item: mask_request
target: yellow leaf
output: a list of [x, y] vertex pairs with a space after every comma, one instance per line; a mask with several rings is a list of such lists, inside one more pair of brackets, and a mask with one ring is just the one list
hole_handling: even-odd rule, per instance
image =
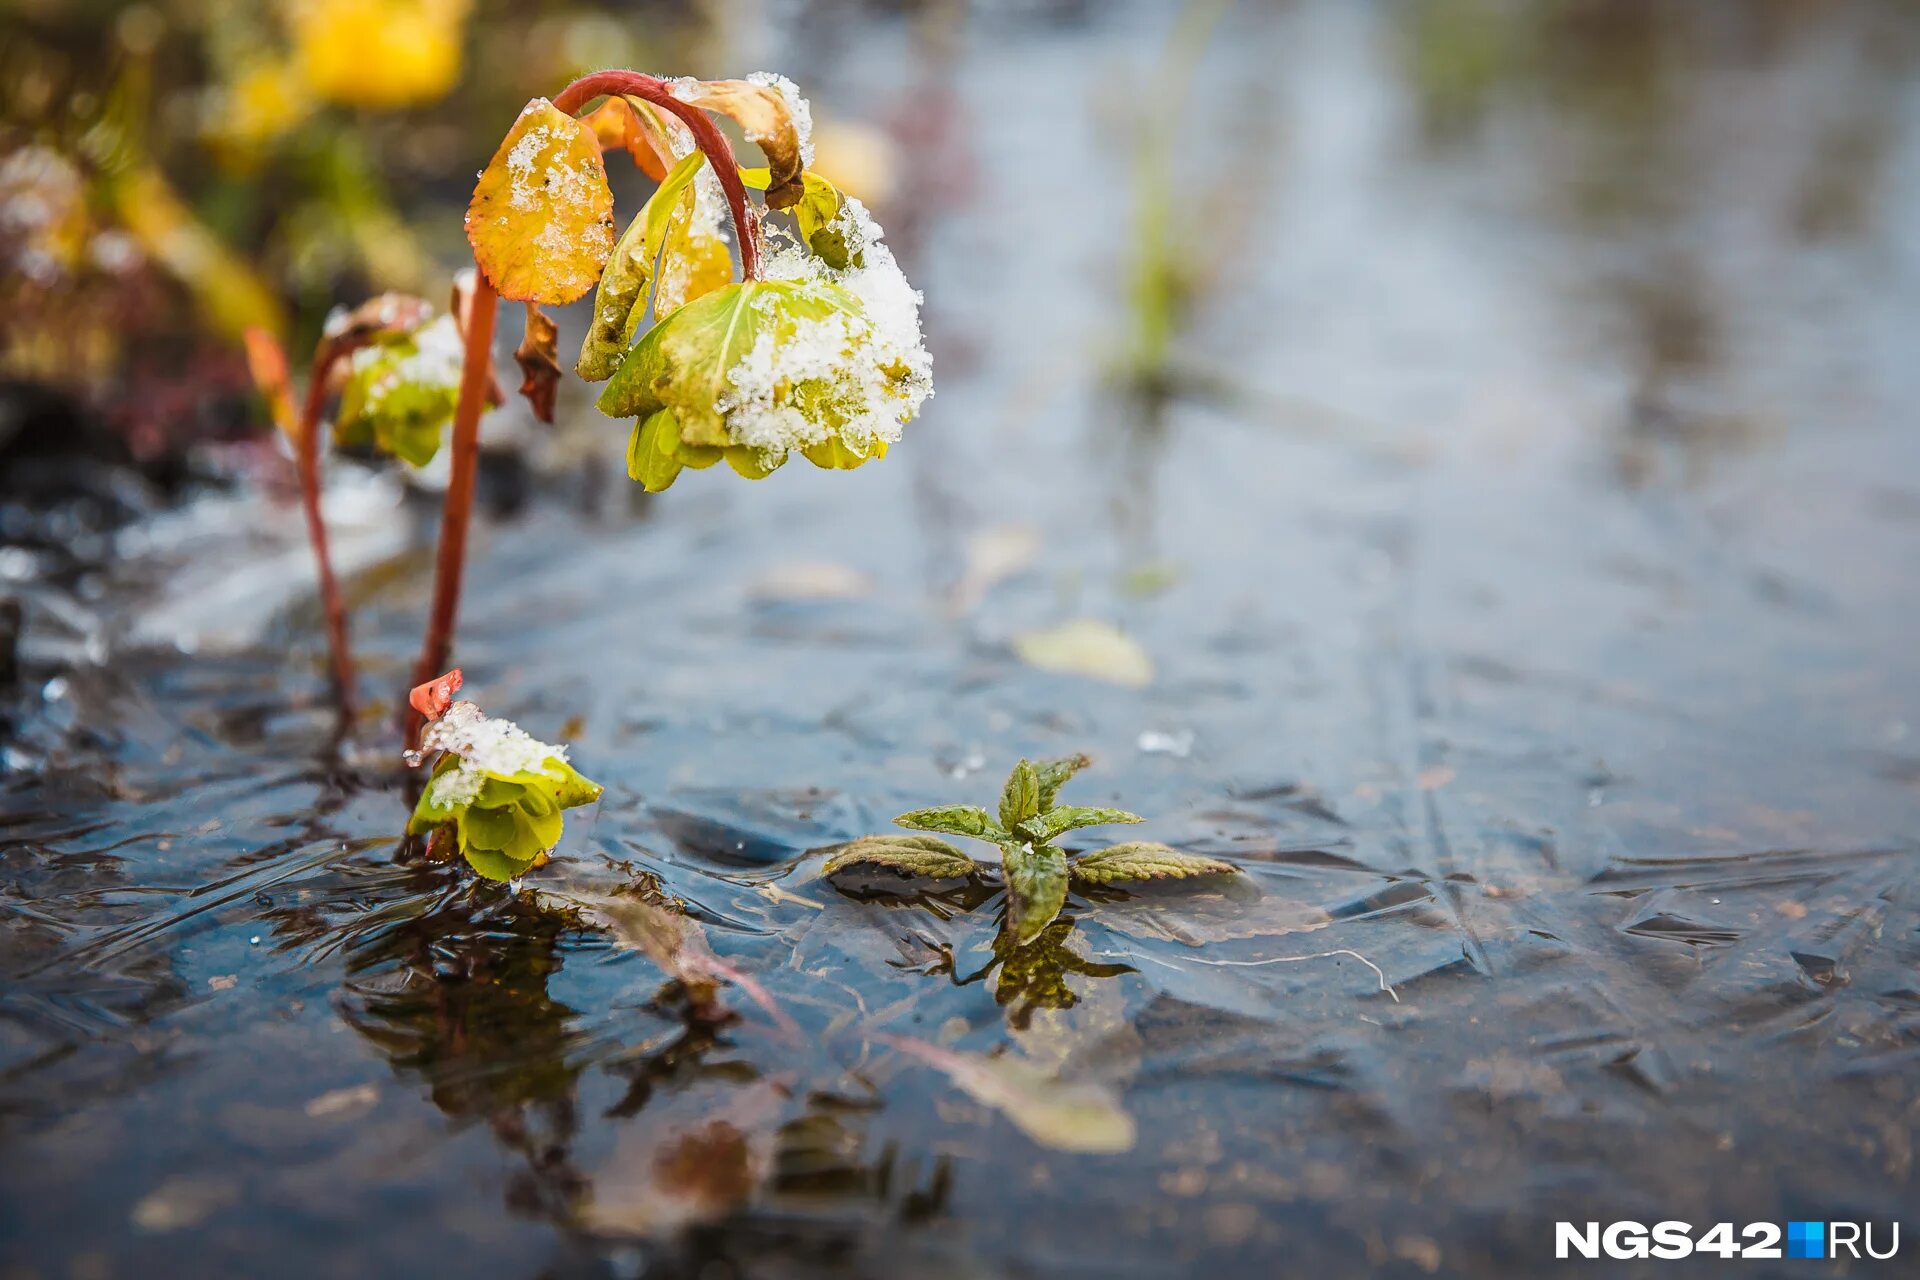
[[615, 245], [612, 199], [594, 132], [541, 98], [530, 101], [479, 179], [467, 215], [466, 230], [478, 264], [504, 299], [554, 305], [572, 302], [594, 286]]
[[1110, 624], [1098, 620], [1082, 618], [1050, 628], [1023, 633], [1015, 637], [1012, 644], [1018, 656], [1029, 665], [1045, 671], [1082, 675], [1137, 689], [1151, 683], [1154, 677], [1153, 663], [1142, 647]]

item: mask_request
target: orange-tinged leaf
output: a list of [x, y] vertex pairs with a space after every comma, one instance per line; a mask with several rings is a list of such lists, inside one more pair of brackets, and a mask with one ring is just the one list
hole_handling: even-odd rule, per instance
[[437, 720], [444, 714], [464, 682], [463, 669], [455, 668], [440, 676], [414, 687], [409, 694], [409, 704], [428, 720]]
[[603, 153], [618, 150], [627, 151], [636, 166], [655, 182], [662, 181], [673, 162], [671, 150], [651, 113], [642, 114], [630, 99], [613, 95], [580, 121], [594, 132]]
[[249, 327], [242, 335], [250, 374], [257, 388], [268, 405], [276, 426], [290, 439], [298, 440], [299, 426], [293, 404], [291, 378], [284, 350], [272, 334], [258, 327]]
[[530, 101], [479, 178], [467, 216], [467, 232], [478, 264], [504, 299], [554, 305], [569, 303], [592, 289], [613, 249], [612, 198], [594, 131], [541, 98]]
[[528, 401], [536, 418], [550, 425], [554, 420], [554, 405], [561, 372], [557, 357], [557, 326], [536, 304], [527, 303], [525, 334], [513, 356], [524, 374], [519, 391]]
[[804, 166], [809, 122], [796, 119], [794, 104], [802, 101], [781, 91], [781, 84], [742, 80], [675, 82], [675, 96], [702, 108], [729, 116], [739, 124], [749, 140], [759, 147], [768, 159], [769, 179], [765, 197], [768, 208], [783, 209], [798, 201], [802, 193], [800, 175]]

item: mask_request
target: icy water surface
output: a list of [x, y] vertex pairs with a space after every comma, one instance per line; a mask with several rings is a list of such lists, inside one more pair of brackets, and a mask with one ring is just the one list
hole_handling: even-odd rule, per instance
[[[298, 526], [262, 499], [220, 497], [121, 534], [100, 591], [32, 586], [0, 845], [0, 1247], [9, 1276], [1275, 1275], [1542, 1275], [1556, 1220], [1900, 1219], [1915, 1204], [1920, 1026], [1920, 489], [1917, 26], [1902, 6], [1356, 5], [1238, 7], [1217, 30], [1171, 149], [1174, 216], [1214, 269], [1151, 392], [1116, 390], [1138, 260], [1130, 114], [1167, 41], [1159, 6], [983, 13], [953, 31], [813, 29], [781, 65], [879, 119], [912, 87], [951, 95], [903, 179], [961, 193], [957, 212], [902, 207], [888, 222], [929, 302], [938, 395], [892, 459], [847, 476], [792, 467], [758, 486], [708, 471], [639, 508], [617, 472], [626, 430], [570, 403], [595, 465], [550, 469], [531, 505], [481, 535], [459, 655], [480, 702], [573, 749], [608, 794], [520, 894], [395, 855], [407, 805], [380, 707], [336, 756]], [[913, 806], [991, 799], [1017, 757], [1091, 753], [1073, 798], [1149, 814], [1137, 835], [1239, 861], [1246, 881], [1084, 897], [1027, 953], [997, 956], [989, 892], [847, 895], [817, 877], [827, 852]], [[732, 1025], [690, 1032], [652, 963], [548, 904], [536, 889], [602, 890], [650, 873], [799, 1024], [789, 1036], [744, 998]], [[1049, 1151], [880, 1035], [1013, 1055], [1114, 1092], [1139, 1128], [1124, 1155]], [[402, 683], [421, 616], [427, 555], [387, 490], [337, 467], [365, 679], [388, 696]], [[1080, 616], [1120, 623], [1155, 664], [1145, 689], [1031, 669], [1012, 638]]]

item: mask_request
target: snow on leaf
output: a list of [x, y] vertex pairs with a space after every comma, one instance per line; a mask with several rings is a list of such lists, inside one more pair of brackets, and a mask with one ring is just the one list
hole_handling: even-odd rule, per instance
[[1137, 1139], [1136, 1125], [1111, 1088], [1091, 1081], [1062, 1081], [1035, 1063], [1013, 1056], [991, 1057], [945, 1049], [920, 1040], [884, 1034], [879, 1039], [941, 1071], [957, 1087], [978, 1102], [999, 1111], [1035, 1143], [1055, 1150], [1094, 1154], [1116, 1154], [1131, 1150]]
[[544, 99], [534, 99], [524, 110], [479, 178], [467, 215], [467, 234], [479, 265], [504, 299], [555, 305], [572, 302], [593, 287], [613, 250], [612, 199], [594, 132]]
[[1237, 866], [1220, 859], [1179, 852], [1163, 844], [1151, 842], [1128, 842], [1084, 855], [1073, 860], [1069, 868], [1073, 880], [1098, 885], [1132, 880], [1175, 879], [1238, 872]]
[[863, 837], [852, 842], [829, 859], [822, 868], [821, 874], [828, 877], [848, 868], [861, 866], [887, 868], [906, 876], [917, 876], [932, 879], [956, 879], [972, 875], [978, 868], [972, 859], [954, 847], [932, 836], [883, 834]]
[[896, 824], [907, 828], [973, 837], [984, 840], [998, 842], [1008, 838], [1008, 833], [994, 822], [993, 817], [985, 809], [969, 805], [952, 805], [917, 810], [903, 814], [893, 819]]
[[1154, 680], [1153, 662], [1139, 644], [1106, 622], [1093, 619], [1077, 619], [1055, 627], [1025, 632], [1013, 637], [1014, 652], [1029, 665], [1044, 671], [1085, 676], [1132, 688], [1144, 688]]
[[335, 440], [342, 445], [371, 445], [414, 466], [425, 466], [438, 451], [443, 433], [454, 414], [465, 351], [453, 317], [444, 315], [410, 332], [387, 333], [355, 349], [347, 361], [348, 372], [334, 425]]
[[800, 175], [811, 159], [811, 109], [788, 78], [762, 71], [743, 80], [677, 81], [674, 85], [675, 96], [701, 108], [730, 116], [739, 124], [749, 140], [760, 148], [768, 160], [769, 176], [766, 199], [769, 208], [786, 208], [800, 199], [803, 191]]
[[1017, 829], [1020, 834], [1037, 842], [1050, 841], [1067, 831], [1090, 826], [1116, 824], [1135, 824], [1144, 821], [1139, 815], [1117, 809], [1074, 806], [1056, 806], [1020, 824]]
[[1009, 844], [1004, 847], [1003, 866], [1009, 897], [1006, 926], [1016, 945], [1023, 946], [1035, 939], [1058, 915], [1065, 901], [1068, 885], [1068, 870], [1063, 852], [1046, 845]]
[[671, 217], [706, 158], [697, 150], [676, 164], [620, 237], [600, 279], [593, 305], [593, 313], [576, 367], [578, 374], [589, 381], [603, 381], [614, 373], [632, 345], [647, 308], [647, 295]]

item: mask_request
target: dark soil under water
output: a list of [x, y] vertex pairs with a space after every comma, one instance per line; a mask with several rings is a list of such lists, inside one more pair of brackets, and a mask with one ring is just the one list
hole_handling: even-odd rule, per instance
[[[27, 610], [0, 826], [0, 1258], [11, 1275], [1008, 1275], [1542, 1275], [1556, 1220], [1898, 1219], [1915, 1204], [1920, 1042], [1920, 383], [1920, 114], [1907, 9], [1613, 5], [1591, 30], [1553, 31], [1549, 11], [1432, 31], [1408, 10], [1328, 1], [1227, 15], [1181, 121], [1176, 219], [1215, 266], [1154, 394], [1113, 389], [1140, 245], [1129, 208], [1127, 76], [1151, 68], [1165, 15], [1120, 5], [1068, 23], [981, 17], [944, 71], [886, 27], [782, 69], [888, 96], [951, 74], [967, 152], [914, 162], [972, 178], [965, 208], [890, 221], [928, 307], [939, 394], [890, 460], [845, 476], [793, 466], [759, 485], [708, 471], [637, 509], [618, 474], [626, 426], [596, 420], [577, 385], [562, 410], [590, 440], [591, 473], [548, 468], [525, 512], [482, 528], [458, 653], [481, 705], [556, 739], [609, 791], [519, 892], [396, 855], [408, 802], [383, 707], [336, 756], [307, 553], [278, 499], [218, 494], [103, 536], [27, 522], [1, 567]], [[923, 804], [990, 801], [1014, 759], [1084, 750], [1097, 760], [1068, 797], [1149, 814], [1130, 834], [1237, 860], [1245, 879], [1072, 898], [1064, 921], [1003, 965], [987, 890], [846, 894], [817, 876], [826, 850]], [[730, 1026], [690, 1032], [650, 961], [542, 902], [539, 887], [605, 888], [650, 871], [801, 1026], [789, 1039], [745, 999]], [[1051, 1151], [873, 1031], [1013, 1055], [1114, 1091], [1139, 1128], [1124, 1155]], [[402, 685], [423, 612], [428, 551], [388, 488], [335, 467], [364, 678], [387, 698]], [[1011, 639], [1080, 616], [1119, 622], [1156, 668], [1144, 689], [1026, 666]]]

